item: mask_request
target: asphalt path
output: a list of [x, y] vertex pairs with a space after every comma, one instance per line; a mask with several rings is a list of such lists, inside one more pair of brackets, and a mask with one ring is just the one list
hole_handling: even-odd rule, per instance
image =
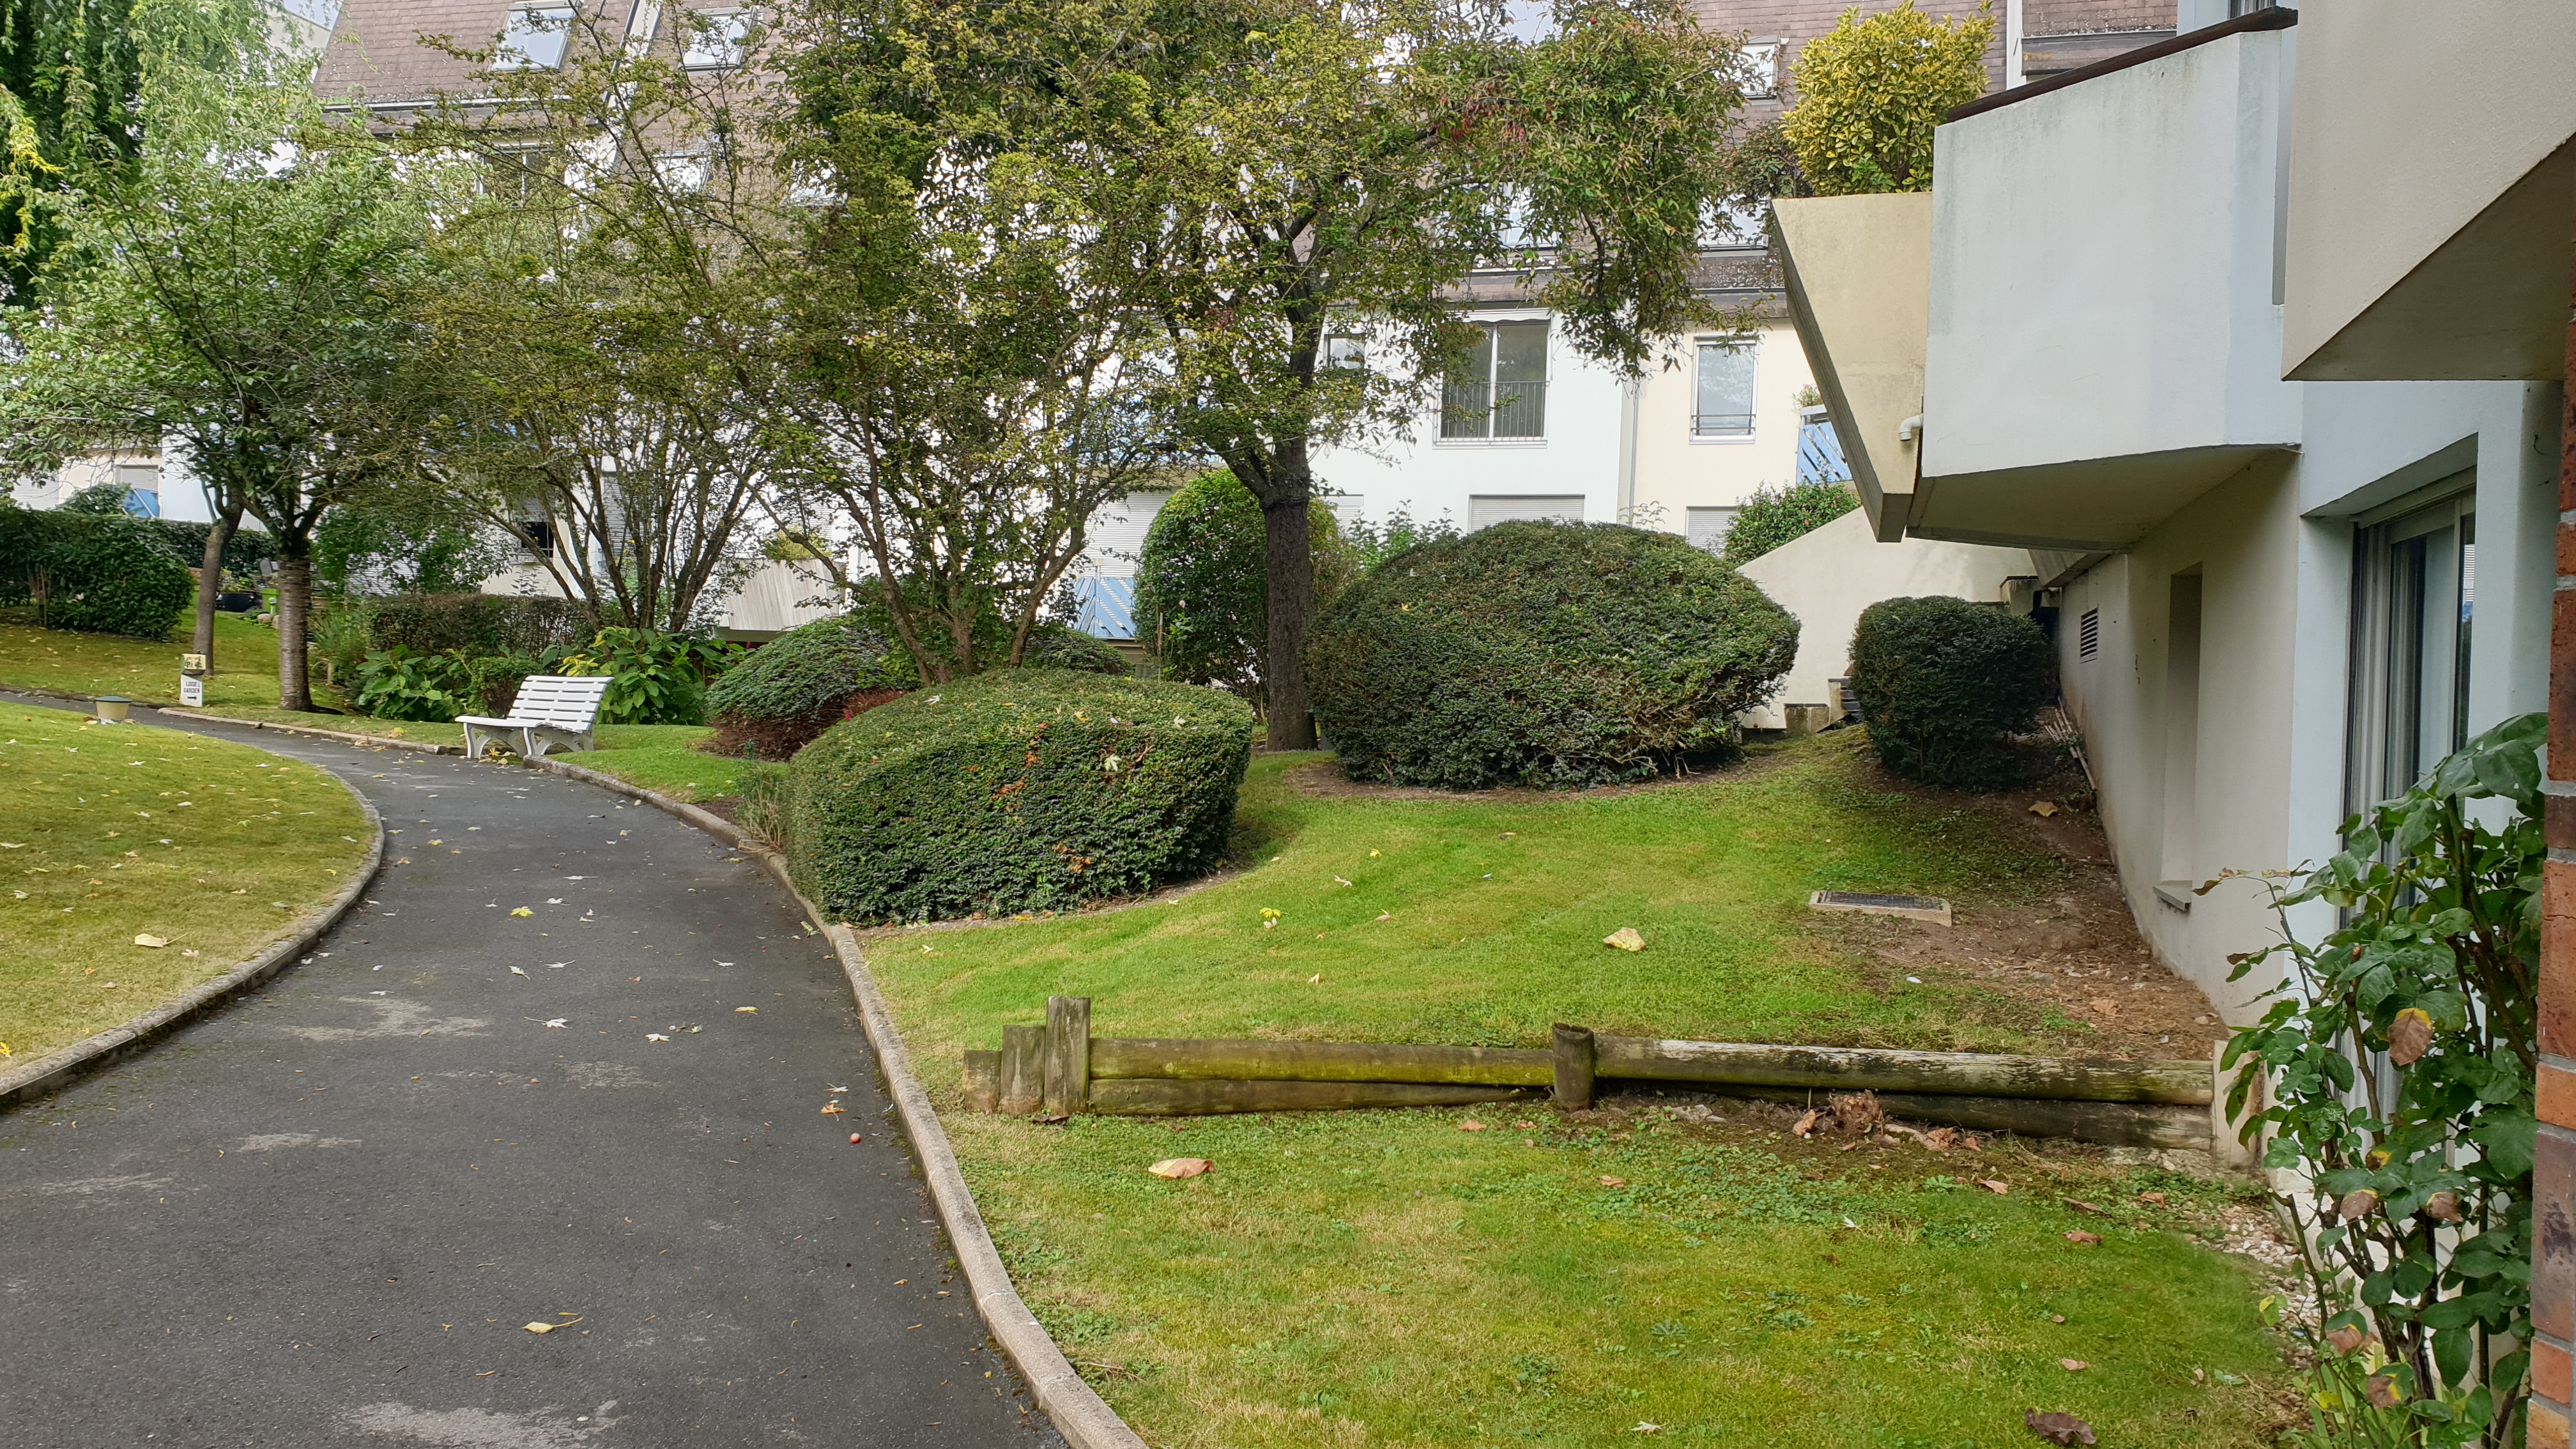
[[138, 1057], [85, 1077], [53, 1099], [0, 1115], [0, 1420], [11, 1443], [32, 1446], [417, 1445], [453, 1449], [762, 1444], [929, 1446], [1061, 1445], [984, 1332], [908, 1154], [834, 955], [764, 868], [664, 813], [587, 785], [514, 767], [170, 720], [167, 726], [239, 740], [335, 770], [377, 805], [389, 831], [387, 863], [362, 904], [296, 965]]

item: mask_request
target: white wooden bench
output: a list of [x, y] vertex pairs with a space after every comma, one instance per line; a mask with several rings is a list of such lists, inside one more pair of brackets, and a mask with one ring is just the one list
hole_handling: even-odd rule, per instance
[[521, 758], [538, 759], [550, 745], [577, 752], [595, 749], [593, 727], [605, 693], [612, 681], [606, 677], [538, 676], [525, 678], [506, 718], [457, 717], [455, 721], [463, 727], [467, 757], [480, 758], [486, 740], [516, 741]]

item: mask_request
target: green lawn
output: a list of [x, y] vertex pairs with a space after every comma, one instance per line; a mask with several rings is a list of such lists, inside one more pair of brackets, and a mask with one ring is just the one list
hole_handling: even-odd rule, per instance
[[[175, 622], [169, 640], [155, 641], [37, 628], [29, 608], [0, 609], [0, 683], [81, 696], [111, 693], [149, 704], [178, 704], [181, 655], [190, 647], [185, 618]], [[275, 706], [277, 702], [277, 631], [245, 616], [218, 613], [215, 626], [215, 673], [207, 678], [206, 701], [209, 706]]]
[[[0, 1041], [15, 1060], [28, 1060], [124, 1021], [253, 955], [307, 912], [327, 901], [364, 860], [368, 831], [363, 812], [344, 788], [321, 770], [256, 750], [142, 725], [89, 725], [73, 712], [0, 704], [0, 960]], [[167, 938], [165, 948], [137, 946], [138, 933]]]
[[706, 727], [676, 725], [608, 725], [596, 729], [600, 750], [552, 756], [682, 801], [696, 803], [737, 793], [740, 761], [699, 752], [694, 745], [712, 734]]
[[[2248, 1445], [2269, 1441], [2267, 1385], [2282, 1377], [2246, 1264], [2201, 1245], [2224, 1192], [2109, 1165], [2102, 1154], [2061, 1144], [1995, 1145], [1980, 1153], [1787, 1141], [1759, 1108], [1700, 1125], [1629, 1107], [1564, 1121], [1545, 1105], [1163, 1121], [1078, 1117], [1059, 1128], [960, 1111], [958, 1053], [1040, 1016], [1048, 993], [1089, 995], [1101, 1035], [1231, 1035], [1541, 1045], [1551, 1020], [1669, 1036], [2001, 1049], [2045, 1046], [2036, 1009], [1970, 988], [1915, 987], [1835, 947], [1802, 908], [1815, 887], [1925, 891], [1987, 906], [2047, 893], [2063, 868], [1980, 819], [1875, 790], [1849, 736], [1805, 742], [1701, 784], [1589, 796], [1406, 800], [1305, 794], [1284, 777], [1308, 757], [1260, 757], [1245, 792], [1242, 874], [1168, 903], [1029, 923], [871, 933], [867, 949], [1016, 1280], [1087, 1376], [1151, 1442], [1181, 1446], [1629, 1444], [1641, 1430], [1695, 1443], [1902, 1446], [2024, 1444], [2023, 1408], [2075, 1412], [2110, 1445]], [[1166, 1183], [1144, 1166], [1184, 1154], [1213, 1160], [1208, 1176]], [[1643, 931], [1649, 949], [1633, 956], [1597, 944], [1620, 925]], [[2114, 1208], [2082, 1215], [2063, 1197]]]

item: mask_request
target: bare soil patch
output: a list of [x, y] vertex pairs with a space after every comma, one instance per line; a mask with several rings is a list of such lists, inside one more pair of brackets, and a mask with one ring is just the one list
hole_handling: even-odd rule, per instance
[[[1873, 787], [1985, 817], [1998, 832], [2017, 832], [2068, 862], [2065, 889], [2037, 901], [1954, 903], [1955, 926], [1862, 916], [1818, 915], [1815, 926], [1855, 952], [1927, 981], [1972, 985], [2040, 1007], [2069, 1054], [2123, 1057], [2199, 1057], [2229, 1033], [2203, 990], [2158, 962], [2137, 929], [2112, 864], [2111, 853], [2082, 775], [2072, 770], [2019, 791], [1975, 794], [1939, 790], [1890, 776], [1873, 764]], [[2030, 807], [2043, 801], [2057, 807], [2053, 815], [2034, 814]]]

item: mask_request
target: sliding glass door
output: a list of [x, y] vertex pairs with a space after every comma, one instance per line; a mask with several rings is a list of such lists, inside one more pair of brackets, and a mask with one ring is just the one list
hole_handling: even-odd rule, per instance
[[2352, 686], [2346, 780], [2347, 810], [2357, 810], [2400, 793], [2465, 741], [2475, 586], [2475, 522], [2470, 474], [2450, 480], [2458, 489], [2440, 501], [2383, 519], [2365, 518], [2355, 537]]

